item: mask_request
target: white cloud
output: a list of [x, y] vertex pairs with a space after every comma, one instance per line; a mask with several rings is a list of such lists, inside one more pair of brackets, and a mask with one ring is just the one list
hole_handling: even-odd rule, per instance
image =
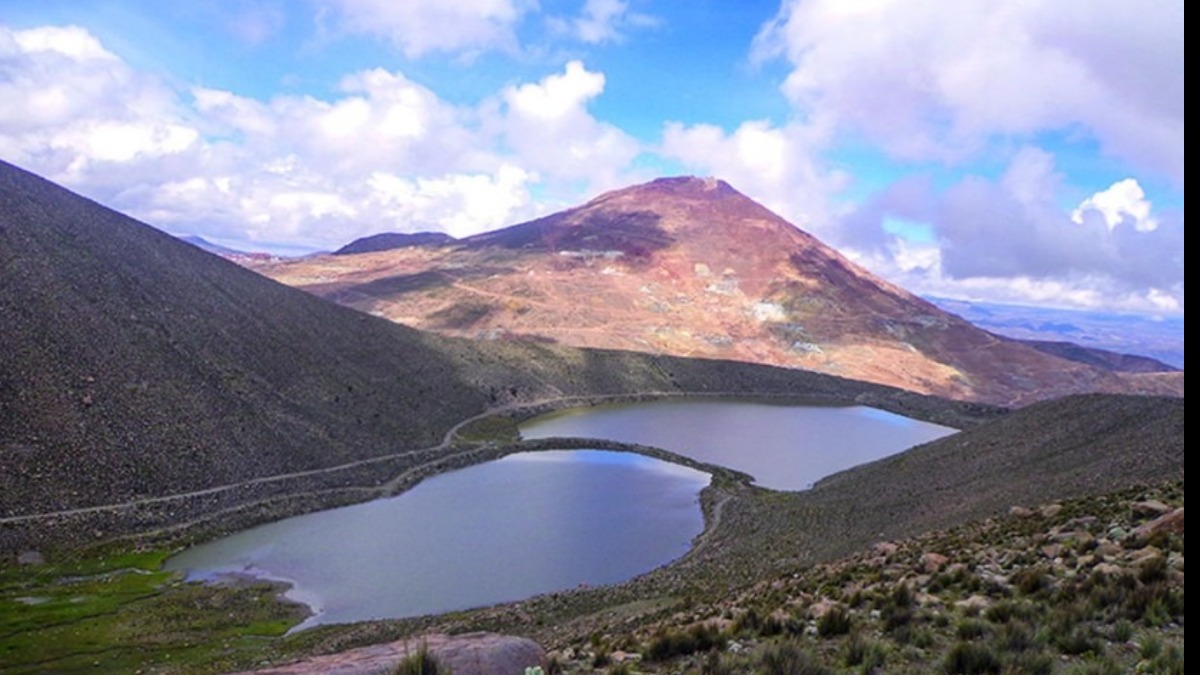
[[0, 155], [20, 164], [34, 166], [54, 179], [78, 183], [85, 182], [89, 175], [106, 175], [110, 163], [134, 160], [154, 161], [183, 153], [194, 147], [200, 135], [176, 104], [172, 91], [154, 79], [140, 75], [106, 49], [86, 29], [70, 26], [13, 31], [0, 26], [0, 101]]
[[551, 17], [547, 21], [552, 31], [570, 36], [587, 44], [597, 44], [622, 41], [629, 30], [656, 26], [661, 22], [656, 17], [631, 10], [627, 0], [586, 0], [578, 16], [571, 18]]
[[20, 31], [10, 35], [22, 52], [30, 54], [49, 53], [64, 56], [78, 62], [105, 61], [117, 61], [116, 56], [103, 48], [100, 42], [84, 29], [77, 26], [67, 26], [63, 27], [49, 26]]
[[[1024, 147], [1014, 155], [1005, 173], [996, 181], [970, 175], [939, 193], [930, 181], [908, 180], [897, 183], [845, 217], [840, 233], [847, 237], [845, 251], [874, 271], [911, 290], [947, 296], [1011, 302], [1128, 310], [1183, 312], [1184, 300], [1183, 213], [1167, 212], [1153, 216], [1134, 180], [1123, 181], [1089, 199], [1084, 217], [1061, 206], [1062, 177], [1056, 170], [1053, 156], [1037, 147]], [[928, 224], [933, 228], [934, 243], [912, 242], [886, 232], [883, 225], [888, 218], [900, 218]], [[1109, 225], [1110, 212], [1119, 224], [1127, 218], [1129, 226]], [[1140, 222], [1156, 222], [1155, 228], [1130, 226]]]
[[1044, 131], [1081, 132], [1098, 140], [1104, 150], [1147, 170], [1158, 171], [1182, 183], [1184, 173], [1183, 2], [1168, 1], [1141, 4], [1112, 0], [1083, 3], [1058, 2], [982, 3], [947, 0], [875, 0], [867, 3], [836, 0], [786, 0], [778, 16], [755, 38], [758, 59], [783, 56], [794, 66], [782, 89], [802, 115], [829, 121], [846, 130], [861, 133], [899, 157], [913, 159], [956, 159], [970, 154], [998, 136], [1026, 137]]
[[536, 82], [512, 84], [474, 107], [452, 105], [399, 72], [373, 68], [342, 77], [334, 97], [282, 96], [261, 100], [202, 86], [183, 93], [135, 70], [81, 28], [0, 32], [0, 155], [124, 211], [172, 231], [204, 234], [232, 242], [300, 242], [330, 248], [370, 232], [438, 229], [460, 237], [510, 224], [540, 214], [530, 195], [535, 185], [542, 194], [559, 190], [567, 202], [628, 182], [627, 170], [641, 148], [634, 139], [591, 115], [587, 108], [604, 90], [605, 76], [574, 62]]
[[1089, 212], [1097, 213], [1104, 221], [1110, 230], [1130, 219], [1135, 229], [1139, 231], [1151, 231], [1158, 227], [1157, 220], [1150, 215], [1151, 206], [1138, 182], [1131, 177], [1117, 182], [1105, 190], [1094, 194], [1083, 201], [1072, 213], [1072, 220], [1076, 223], [1082, 225]]
[[499, 110], [489, 114], [492, 123], [500, 126], [505, 141], [523, 167], [538, 172], [547, 180], [558, 183], [585, 181], [589, 194], [619, 186], [628, 179], [626, 172], [641, 148], [636, 140], [616, 127], [596, 119], [587, 109], [587, 104], [603, 92], [605, 81], [603, 73], [588, 71], [581, 62], [573, 61], [566, 65], [562, 73], [549, 75], [538, 82], [506, 87], [501, 94]]
[[517, 45], [515, 28], [522, 16], [535, 6], [535, 2], [522, 0], [320, 0], [320, 4], [333, 14], [341, 30], [346, 32], [371, 35], [387, 39], [411, 59], [433, 52], [451, 52], [478, 53], [493, 50], [514, 50]]
[[819, 155], [825, 144], [824, 135], [815, 127], [800, 125], [777, 127], [765, 121], [748, 121], [729, 134], [714, 125], [701, 124], [688, 126], [669, 122], [664, 129], [661, 153], [700, 173], [716, 176], [726, 180], [744, 193], [803, 228], [823, 237], [838, 210], [831, 200], [847, 183], [848, 177], [843, 173], [826, 168]]
[[429, 228], [440, 230], [458, 238], [512, 224], [509, 218], [529, 204], [529, 185], [535, 177], [518, 167], [505, 164], [493, 174], [457, 175], [432, 178], [410, 179], [384, 172], [377, 172], [370, 177], [368, 183], [372, 193], [372, 205], [400, 220], [428, 224]]

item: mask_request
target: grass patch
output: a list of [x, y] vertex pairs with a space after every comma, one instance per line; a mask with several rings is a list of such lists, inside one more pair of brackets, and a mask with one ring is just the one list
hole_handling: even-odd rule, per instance
[[181, 583], [176, 574], [159, 569], [169, 552], [157, 551], [7, 570], [0, 574], [0, 659], [6, 673], [61, 672], [131, 672], [152, 667], [190, 667], [217, 670], [246, 663], [262, 651], [262, 638], [281, 636], [307, 612], [302, 607], [275, 599], [281, 587], [264, 582], [249, 582], [235, 586]]
[[495, 442], [500, 443], [515, 442], [521, 439], [517, 424], [510, 419], [499, 415], [495, 415], [474, 420], [460, 429], [457, 434], [460, 439], [470, 442]]

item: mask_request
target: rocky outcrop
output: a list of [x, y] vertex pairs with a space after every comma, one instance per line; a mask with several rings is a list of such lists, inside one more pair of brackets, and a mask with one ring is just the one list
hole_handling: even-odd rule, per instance
[[458, 635], [433, 634], [321, 656], [295, 663], [241, 674], [246, 675], [297, 675], [381, 675], [394, 672], [403, 660], [417, 654], [423, 647], [437, 661], [438, 665], [457, 675], [507, 675], [520, 674], [528, 667], [545, 666], [545, 653], [538, 644], [528, 639], [491, 633], [470, 633]]

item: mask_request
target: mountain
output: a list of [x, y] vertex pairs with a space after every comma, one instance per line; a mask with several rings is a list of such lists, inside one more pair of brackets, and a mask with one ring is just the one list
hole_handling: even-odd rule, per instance
[[719, 180], [686, 177], [662, 179], [604, 194], [581, 206], [439, 248], [417, 247], [354, 257], [324, 258], [253, 266], [268, 276], [349, 306], [411, 326], [463, 337], [501, 338], [763, 363], [817, 371], [953, 398], [1018, 406], [1071, 393], [1098, 391], [1183, 395], [1183, 375], [1124, 373], [1065, 358], [983, 330], [874, 275]]
[[184, 235], [177, 237], [182, 241], [186, 242], [211, 253], [225, 257], [251, 255], [250, 253], [213, 243], [202, 237], [197, 235]]
[[1178, 369], [1154, 358], [1138, 355], [1118, 353], [1106, 350], [1081, 346], [1072, 342], [1049, 340], [1036, 340], [1026, 339], [1019, 341], [1036, 349], [1065, 359], [1088, 364], [1111, 371], [1137, 373], [1163, 373], [1178, 372]]
[[989, 331], [1017, 339], [1056, 342], [1067, 341], [1084, 347], [1100, 349], [1121, 354], [1145, 356], [1179, 369], [1184, 369], [1184, 316], [1152, 316], [1096, 310], [1025, 306], [1000, 303], [929, 297], [930, 301], [948, 311], [956, 314]]
[[[439, 337], [364, 314], [275, 282], [0, 161], [0, 468], [0, 552], [170, 526], [218, 514], [225, 523], [250, 505], [264, 505], [273, 518], [321, 505], [316, 495], [337, 493], [342, 501], [369, 498], [371, 489], [416, 466], [432, 472], [469, 460], [442, 440], [454, 425], [503, 404], [577, 396], [664, 392], [775, 392], [851, 401], [868, 396], [873, 404], [952, 425], [965, 424], [961, 406], [864, 383], [778, 368], [516, 342], [481, 342]], [[326, 474], [319, 470], [343, 465], [352, 467]]]
[[382, 233], [360, 238], [355, 240], [335, 251], [333, 255], [344, 255], [423, 246], [443, 246], [451, 244], [457, 240], [453, 236], [439, 232], [419, 232], [417, 233]]

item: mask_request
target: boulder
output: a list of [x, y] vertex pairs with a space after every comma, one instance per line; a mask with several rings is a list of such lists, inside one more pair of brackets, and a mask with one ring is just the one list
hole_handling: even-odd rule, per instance
[[1184, 534], [1184, 508], [1180, 507], [1155, 519], [1137, 527], [1134, 531], [1134, 535], [1139, 538], [1146, 537], [1159, 531], [1178, 534]]
[[526, 667], [545, 666], [545, 653], [537, 643], [525, 638], [488, 633], [471, 633], [459, 635], [432, 634], [349, 650], [341, 653], [320, 656], [286, 665], [253, 671], [254, 675], [383, 675], [395, 672], [398, 664], [408, 656], [416, 653], [424, 646], [437, 661], [456, 675], [508, 675], [523, 673]]
[[1028, 518], [1034, 516], [1035, 512], [1031, 509], [1019, 505], [1015, 505], [1010, 508], [1009, 513], [1012, 516], [1020, 518]]
[[921, 568], [925, 573], [930, 574], [936, 573], [946, 566], [949, 561], [947, 556], [934, 552], [926, 552], [920, 557]]
[[1162, 515], [1171, 511], [1171, 507], [1158, 500], [1146, 500], [1132, 503], [1131, 508], [1134, 515], [1141, 517], [1157, 517]]
[[1055, 518], [1063, 509], [1063, 505], [1056, 503], [1052, 503], [1041, 506], [1039, 510], [1040, 515], [1045, 518]]

